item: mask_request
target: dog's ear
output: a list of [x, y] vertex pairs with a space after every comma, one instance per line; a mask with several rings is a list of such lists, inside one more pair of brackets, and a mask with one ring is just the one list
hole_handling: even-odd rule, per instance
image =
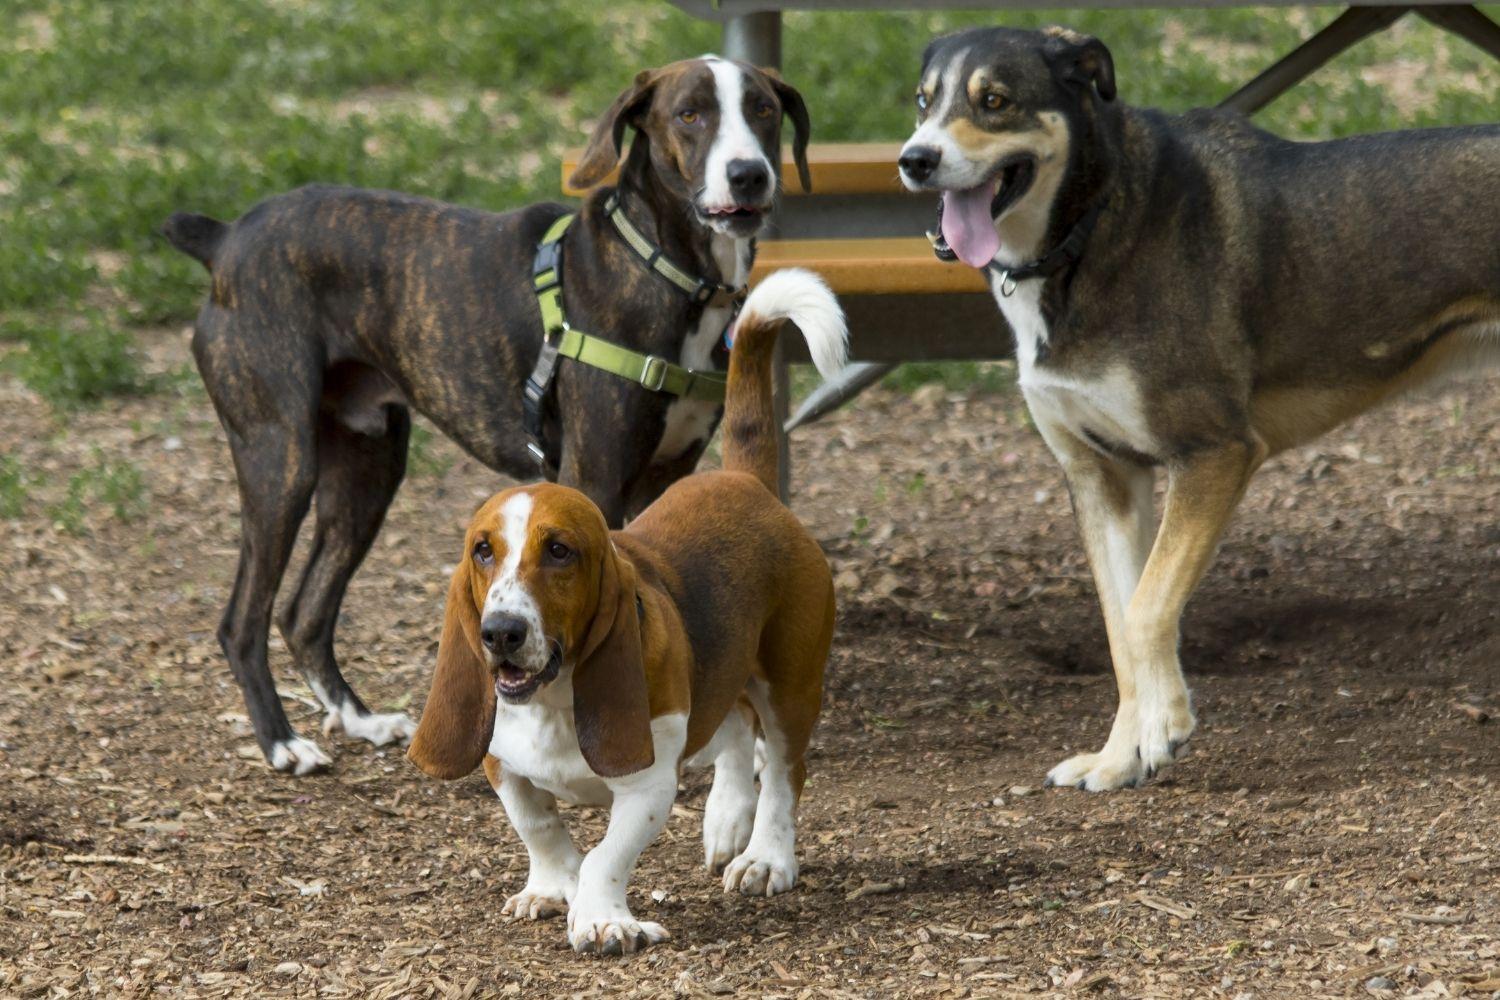
[[636, 123], [638, 116], [649, 106], [658, 78], [656, 70], [643, 70], [637, 75], [633, 84], [621, 93], [597, 123], [588, 145], [568, 183], [574, 189], [583, 190], [598, 185], [620, 161], [625, 128]]
[[1112, 102], [1116, 96], [1115, 73], [1111, 54], [1106, 46], [1096, 38], [1064, 28], [1049, 28], [1045, 32], [1049, 39], [1046, 50], [1048, 61], [1059, 78], [1086, 87], [1094, 86], [1103, 100]]
[[800, 183], [804, 193], [811, 193], [812, 188], [807, 157], [807, 150], [810, 138], [810, 119], [805, 102], [800, 92], [783, 80], [776, 68], [761, 68], [761, 72], [767, 77], [782, 106], [783, 114], [791, 119], [794, 126], [793, 153]]
[[594, 773], [610, 778], [641, 771], [654, 763], [650, 708], [643, 658], [635, 568], [610, 545], [603, 557], [597, 611], [583, 642], [581, 654], [573, 672], [574, 720], [582, 755]]
[[471, 562], [466, 551], [454, 572], [450, 583], [434, 681], [407, 756], [423, 772], [442, 779], [459, 778], [473, 771], [484, 757], [490, 744], [496, 711], [496, 696], [489, 672], [480, 653], [479, 619], [470, 584]]

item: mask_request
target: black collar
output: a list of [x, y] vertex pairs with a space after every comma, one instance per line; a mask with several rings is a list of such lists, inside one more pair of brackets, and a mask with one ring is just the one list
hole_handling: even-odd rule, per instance
[[1014, 292], [1018, 282], [1033, 278], [1047, 278], [1081, 259], [1088, 240], [1093, 231], [1104, 208], [1102, 203], [1094, 206], [1077, 222], [1064, 240], [1048, 253], [1035, 261], [1012, 267], [1005, 267], [993, 261], [986, 267], [1000, 279], [1000, 294], [1007, 298]]
[[[1056, 248], [1037, 260], [1013, 267], [1006, 267], [991, 260], [986, 269], [1000, 277], [1000, 292], [1005, 298], [1013, 294], [1018, 282], [1033, 278], [1047, 278], [1079, 260], [1105, 206], [1102, 202], [1090, 209], [1074, 226], [1067, 236]], [[942, 236], [943, 201], [939, 198], [936, 231], [927, 234], [936, 258], [946, 262], [957, 262], [957, 257]]]

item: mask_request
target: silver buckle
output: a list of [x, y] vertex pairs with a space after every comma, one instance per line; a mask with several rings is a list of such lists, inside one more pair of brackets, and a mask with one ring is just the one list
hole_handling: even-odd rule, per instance
[[648, 355], [640, 379], [640, 384], [651, 391], [661, 391], [667, 374], [667, 363], [659, 357]]
[[535, 442], [528, 442], [526, 446], [528, 451], [539, 464], [545, 464], [545, 454], [542, 448]]
[[1002, 296], [1007, 298], [1012, 296], [1017, 287], [1018, 283], [1012, 276], [1010, 270], [1002, 270], [999, 272], [1000, 282], [1000, 291]]

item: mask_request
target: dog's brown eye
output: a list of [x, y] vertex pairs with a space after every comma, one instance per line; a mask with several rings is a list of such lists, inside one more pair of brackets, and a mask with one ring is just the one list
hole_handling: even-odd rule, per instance
[[572, 555], [572, 550], [566, 545], [560, 542], [554, 541], [547, 545], [547, 551], [549, 558], [555, 562], [560, 563], [566, 562]]
[[473, 557], [482, 565], [487, 565], [493, 561], [493, 551], [489, 542], [484, 539], [480, 539], [475, 545], [473, 549]]
[[992, 111], [998, 110], [1004, 106], [1005, 102], [1005, 98], [1001, 95], [997, 93], [989, 93], [984, 98], [983, 103], [985, 108]]
[[755, 110], [756, 117], [760, 119], [767, 119], [773, 116], [775, 111], [775, 107], [769, 103], [761, 103]]
[[678, 120], [685, 124], [691, 125], [696, 123], [699, 119], [699, 113], [693, 109], [684, 109], [677, 114]]

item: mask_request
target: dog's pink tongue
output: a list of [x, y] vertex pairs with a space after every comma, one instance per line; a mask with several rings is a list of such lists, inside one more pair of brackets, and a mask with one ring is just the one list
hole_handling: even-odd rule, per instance
[[942, 234], [950, 247], [964, 263], [976, 268], [985, 268], [1000, 249], [1000, 242], [989, 210], [995, 193], [994, 182], [963, 191], [944, 191], [943, 198]]

